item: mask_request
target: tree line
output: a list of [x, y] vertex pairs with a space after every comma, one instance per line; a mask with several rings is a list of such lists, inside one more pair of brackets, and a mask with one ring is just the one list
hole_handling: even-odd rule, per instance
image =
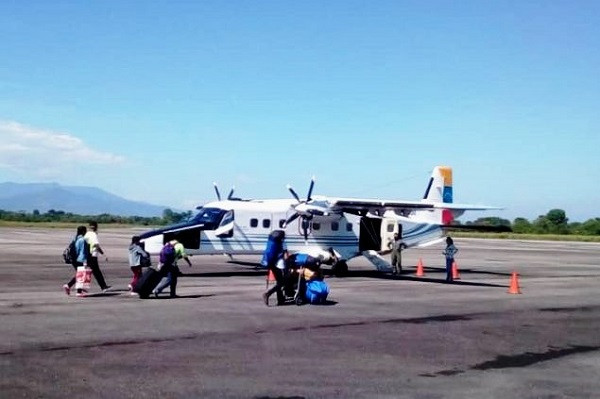
[[176, 212], [168, 208], [163, 211], [162, 217], [122, 216], [109, 214], [105, 213], [97, 215], [82, 215], [64, 211], [51, 209], [46, 212], [42, 213], [38, 210], [34, 210], [31, 213], [23, 211], [16, 212], [10, 211], [0, 210], [0, 220], [6, 221], [23, 222], [44, 222], [67, 223], [76, 223], [87, 224], [90, 220], [94, 220], [102, 224], [116, 224], [147, 225], [164, 225], [176, 223], [184, 221], [191, 217], [193, 211], [180, 212]]
[[[573, 222], [569, 223], [565, 211], [560, 209], [552, 209], [545, 215], [540, 215], [533, 222], [521, 217], [516, 218], [512, 221], [496, 217], [485, 217], [463, 224], [467, 226], [472, 225], [498, 227], [509, 227], [514, 233], [531, 234], [587, 235], [600, 235], [600, 218], [595, 218], [582, 222]], [[107, 214], [93, 215], [82, 215], [51, 209], [44, 213], [35, 210], [30, 213], [22, 211], [16, 212], [0, 210], [0, 220], [23, 222], [44, 222], [77, 223], [87, 224], [88, 220], [95, 220], [99, 223], [142, 225], [165, 225], [182, 222], [192, 217], [192, 211], [176, 212], [167, 208], [160, 217], [123, 216]], [[455, 224], [461, 224], [456, 220]]]
[[560, 209], [552, 209], [545, 215], [540, 215], [535, 220], [530, 221], [522, 217], [515, 218], [512, 222], [506, 219], [495, 217], [480, 218], [472, 222], [465, 223], [465, 225], [481, 225], [499, 227], [497, 226], [509, 227], [514, 233], [529, 234], [547, 234], [570, 235], [584, 235], [589, 236], [600, 235], [600, 218], [596, 218], [590, 219], [584, 222], [569, 222], [564, 210]]

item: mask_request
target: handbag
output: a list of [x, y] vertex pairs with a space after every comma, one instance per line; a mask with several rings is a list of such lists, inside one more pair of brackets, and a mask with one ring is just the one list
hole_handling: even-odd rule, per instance
[[85, 290], [89, 290], [91, 286], [91, 282], [92, 272], [91, 268], [84, 266], [78, 266], [77, 269], [75, 278], [76, 278], [75, 288], [79, 290], [80, 289]]
[[151, 261], [150, 257], [146, 257], [142, 256], [140, 258], [140, 266], [143, 267], [150, 267], [151, 265]]

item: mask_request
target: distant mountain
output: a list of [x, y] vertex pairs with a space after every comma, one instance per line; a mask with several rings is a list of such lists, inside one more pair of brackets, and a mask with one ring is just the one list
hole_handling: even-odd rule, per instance
[[57, 183], [29, 183], [25, 184], [6, 182], [8, 183], [0, 183], [0, 209], [8, 211], [22, 211], [31, 212], [36, 209], [43, 213], [51, 209], [85, 215], [94, 215], [104, 213], [123, 216], [142, 216], [146, 217], [161, 216], [166, 207], [128, 200], [94, 187], [70, 186], [64, 186]]

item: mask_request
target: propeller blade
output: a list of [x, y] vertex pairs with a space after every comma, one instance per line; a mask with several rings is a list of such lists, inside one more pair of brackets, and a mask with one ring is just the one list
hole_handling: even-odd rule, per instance
[[213, 182], [214, 188], [216, 192], [217, 198], [220, 202], [221, 200], [221, 198], [220, 193], [218, 189], [217, 184], [216, 182]]
[[311, 179], [311, 180], [307, 196], [307, 202], [311, 200], [312, 199], [311, 197], [315, 182], [315, 180], [314, 175]]
[[299, 197], [297, 193], [295, 192], [291, 186], [291, 185], [288, 184], [287, 187], [288, 189], [297, 201], [300, 203], [302, 202]]
[[228, 200], [231, 200], [235, 189], [235, 186], [232, 186], [232, 188], [229, 193], [227, 197]]
[[299, 215], [298, 213], [294, 213], [285, 221], [283, 226], [284, 228], [286, 227], [292, 222], [299, 217]]

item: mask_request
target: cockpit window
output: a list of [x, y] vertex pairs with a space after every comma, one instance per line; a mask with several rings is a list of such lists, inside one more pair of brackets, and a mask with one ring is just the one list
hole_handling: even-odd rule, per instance
[[220, 226], [224, 226], [234, 221], [234, 214], [233, 210], [229, 210], [231, 211], [227, 211], [223, 217], [220, 223]]
[[222, 209], [214, 208], [199, 208], [197, 213], [193, 217], [190, 221], [194, 223], [199, 223], [205, 224], [205, 228], [216, 228], [227, 211]]

